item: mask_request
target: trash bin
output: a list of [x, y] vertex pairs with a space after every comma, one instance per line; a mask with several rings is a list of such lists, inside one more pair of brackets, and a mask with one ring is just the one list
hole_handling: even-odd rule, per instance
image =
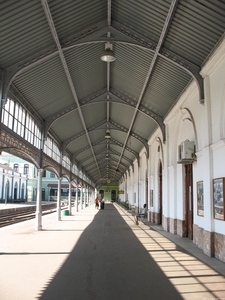
[[63, 210], [63, 214], [64, 216], [68, 216], [69, 214], [69, 210]]

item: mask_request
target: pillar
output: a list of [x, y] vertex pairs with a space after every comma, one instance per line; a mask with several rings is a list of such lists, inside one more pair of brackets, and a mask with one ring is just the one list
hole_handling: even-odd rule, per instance
[[69, 215], [71, 215], [71, 182], [69, 182], [69, 190], [68, 201], [68, 205]]
[[76, 188], [76, 193], [75, 206], [75, 212], [78, 212], [78, 184]]
[[38, 173], [37, 175], [38, 179], [37, 186], [37, 190], [36, 207], [36, 217], [35, 230], [42, 230], [42, 177], [43, 169], [38, 169]]
[[80, 200], [80, 205], [82, 211], [83, 208], [83, 187], [81, 187]]
[[60, 176], [58, 179], [58, 186], [57, 201], [57, 221], [60, 221], [61, 219], [61, 182], [62, 178]]

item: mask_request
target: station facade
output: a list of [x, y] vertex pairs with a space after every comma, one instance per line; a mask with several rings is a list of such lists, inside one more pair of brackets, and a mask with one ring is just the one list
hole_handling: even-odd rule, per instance
[[225, 188], [225, 60], [225, 39], [201, 71], [204, 82], [205, 101], [203, 105], [199, 101], [199, 94], [197, 86], [194, 82], [183, 92], [178, 101], [165, 118], [166, 132], [166, 143], [159, 129], [155, 131], [148, 141], [149, 149], [149, 157], [144, 149], [140, 154], [140, 162], [135, 161], [133, 165], [126, 173], [119, 185], [120, 197], [123, 201], [128, 201], [130, 206], [142, 207], [145, 202], [149, 207], [148, 217], [151, 222], [162, 224], [165, 230], [174, 234], [192, 239], [194, 243], [208, 255], [225, 261], [225, 201], [224, 196]]

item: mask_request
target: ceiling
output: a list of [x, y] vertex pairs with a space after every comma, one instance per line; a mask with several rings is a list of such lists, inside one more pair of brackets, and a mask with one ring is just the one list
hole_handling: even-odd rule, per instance
[[[65, 1], [53, 0], [32, 1], [28, 0], [12, 1], [0, 1], [1, 18], [0, 25], [1, 30], [0, 65], [4, 79], [2, 98], [10, 92], [19, 95], [18, 100], [23, 102], [43, 128], [45, 134], [49, 133], [55, 137], [63, 151], [67, 152], [81, 170], [97, 185], [107, 182], [118, 182], [137, 157], [143, 147], [149, 156], [147, 141], [159, 126], [165, 143], [165, 127], [163, 121], [182, 93], [192, 80], [196, 80], [199, 90], [199, 102], [204, 103], [203, 81], [199, 73], [201, 68], [220, 41], [224, 39], [225, 25], [225, 0], [174, 1], [170, 0], [159, 1], [153, 0], [144, 1], [128, 0], [69, 0]], [[101, 61], [100, 57], [105, 47], [105, 42], [111, 42], [116, 60], [110, 63]], [[106, 128], [110, 130], [111, 138], [105, 139]]]

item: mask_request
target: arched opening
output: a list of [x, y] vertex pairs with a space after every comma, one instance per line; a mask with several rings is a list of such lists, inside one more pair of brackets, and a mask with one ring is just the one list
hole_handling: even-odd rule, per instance
[[5, 186], [5, 204], [7, 204], [9, 197], [9, 182], [7, 179]]
[[42, 201], [45, 201], [45, 188], [42, 188]]
[[116, 201], [116, 190], [112, 190], [111, 193], [111, 201], [114, 202]]
[[163, 209], [162, 204], [162, 163], [160, 159], [159, 164], [158, 172], [159, 186], [159, 195], [158, 193], [159, 201], [159, 217], [158, 224], [162, 224], [162, 207]]
[[99, 195], [100, 193], [103, 199], [104, 197], [104, 190], [100, 190], [99, 193]]
[[23, 182], [21, 189], [21, 199], [24, 199], [25, 197], [24, 188], [24, 184]]
[[145, 199], [146, 199], [145, 203], [147, 204], [147, 209], [149, 207], [148, 200], [148, 172], [146, 169], [146, 174], [145, 179], [146, 183], [145, 187], [146, 185], [145, 192]]
[[18, 186], [16, 181], [14, 185], [14, 190], [13, 199], [16, 200], [17, 200], [17, 196]]

